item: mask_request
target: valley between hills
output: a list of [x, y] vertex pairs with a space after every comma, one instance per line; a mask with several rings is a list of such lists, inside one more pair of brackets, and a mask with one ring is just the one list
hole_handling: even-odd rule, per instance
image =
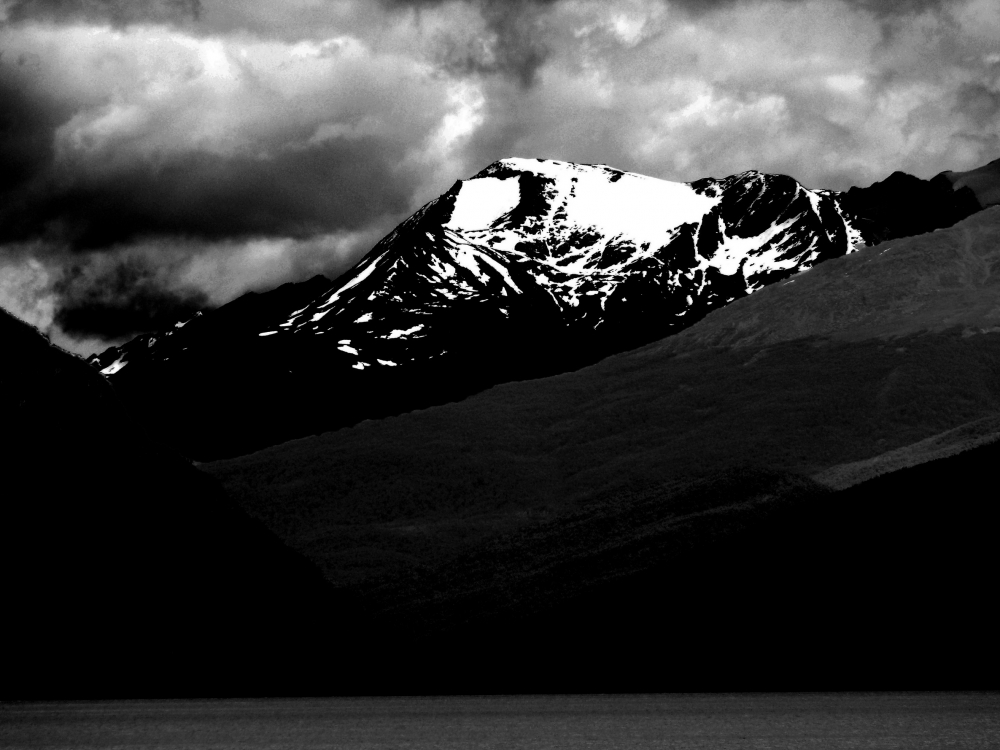
[[[498, 242], [472, 237], [438, 206], [418, 214], [424, 279], [450, 279], [461, 311], [478, 311], [459, 324], [444, 292], [426, 309], [397, 292], [405, 252], [401, 229], [337, 283], [316, 280], [245, 298], [83, 364], [8, 315], [1, 322], [22, 366], [4, 371], [5, 407], [34, 438], [9, 449], [11, 486], [26, 486], [7, 507], [6, 568], [20, 572], [14, 602], [32, 617], [19, 618], [15, 637], [27, 650], [12, 662], [3, 694], [69, 696], [541, 692], [556, 691], [994, 689], [998, 664], [989, 593], [995, 573], [995, 471], [1000, 439], [1000, 222], [997, 163], [925, 182], [896, 175], [850, 200], [753, 175], [691, 188], [708, 209], [667, 231], [661, 254], [646, 240], [590, 235], [582, 247], [601, 247], [575, 278], [556, 274], [528, 294], [528, 268], [566, 268], [552, 248], [520, 247], [531, 262], [494, 250], [543, 231], [577, 192], [563, 167], [500, 166], [473, 179], [495, 180], [507, 203], [482, 209]], [[364, 366], [365, 339], [339, 333], [336, 311], [381, 348], [402, 353], [410, 323], [368, 320], [358, 303], [369, 296], [391, 312], [393, 295], [428, 331], [409, 366]], [[906, 227], [907, 194], [939, 209], [932, 225]], [[239, 367], [269, 405], [239, 412], [244, 387], [231, 379]], [[203, 410], [204, 430], [178, 402], [210, 403], [228, 384], [233, 401]], [[340, 417], [330, 397], [369, 376]], [[582, 170], [605, 191], [632, 178]], [[78, 641], [64, 638], [67, 617], [90, 623]], [[108, 633], [108, 624], [142, 623], [125, 642]], [[92, 500], [75, 488], [81, 477], [102, 477]], [[617, 334], [605, 337], [593, 317], [602, 309]], [[657, 289], [650, 306], [625, 290]], [[45, 458], [30, 447], [58, 434]], [[69, 469], [57, 476], [44, 468], [55, 456]], [[570, 356], [585, 341], [602, 356]], [[683, 327], [657, 322], [675, 308]], [[427, 232], [429, 216], [446, 230]]]

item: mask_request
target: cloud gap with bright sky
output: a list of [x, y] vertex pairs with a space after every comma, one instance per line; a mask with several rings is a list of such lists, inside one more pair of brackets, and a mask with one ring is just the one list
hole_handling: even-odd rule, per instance
[[295, 0], [280, 3], [257, 0], [0, 0], [0, 305], [42, 329], [67, 348], [84, 354], [242, 294], [321, 273], [333, 278], [354, 264], [386, 233], [420, 206], [497, 159], [516, 156], [603, 164], [660, 178], [685, 181], [754, 169], [791, 175], [807, 186], [837, 189], [870, 184], [899, 169], [927, 178], [943, 170], [973, 168], [1000, 156], [1000, 1], [724, 0], [715, 2], [530, 0]]

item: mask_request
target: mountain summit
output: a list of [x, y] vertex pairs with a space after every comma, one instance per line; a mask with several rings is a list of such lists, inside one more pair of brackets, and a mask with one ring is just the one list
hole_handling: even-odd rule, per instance
[[233, 455], [292, 437], [459, 398], [496, 383], [570, 370], [684, 329], [718, 307], [859, 246], [948, 225], [981, 208], [973, 190], [941, 176], [929, 182], [898, 172], [883, 183], [842, 193], [807, 189], [790, 177], [752, 171], [688, 183], [669, 182], [598, 165], [582, 165], [549, 160], [507, 159], [494, 163], [423, 207], [377, 244], [353, 269], [332, 283], [319, 279], [237, 301], [157, 335], [148, 335], [91, 359], [181, 451], [202, 459]]
[[709, 179], [690, 184], [668, 182], [599, 166], [513, 159], [495, 163], [425, 207], [376, 246], [341, 285], [293, 314], [272, 333], [332, 330], [351, 332], [354, 348], [376, 346], [368, 359], [359, 349], [358, 367], [366, 367], [378, 359], [381, 338], [402, 362], [415, 359], [408, 345], [412, 339], [432, 337], [435, 322], [469, 302], [486, 302], [505, 318], [527, 314], [542, 320], [555, 318], [559, 325], [582, 335], [608, 328], [626, 336], [633, 325], [650, 326], [651, 322], [637, 320], [653, 310], [670, 317], [652, 324], [661, 331], [682, 326], [714, 306], [746, 294], [775, 278], [848, 250], [862, 238], [841, 213], [831, 194], [807, 191], [790, 178], [749, 172], [722, 180]]

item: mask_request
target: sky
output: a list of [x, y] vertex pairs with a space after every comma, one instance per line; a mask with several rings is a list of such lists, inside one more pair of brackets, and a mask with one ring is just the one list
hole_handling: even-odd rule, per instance
[[791, 175], [808, 187], [838, 189], [870, 184], [899, 169], [926, 178], [946, 169], [968, 170], [1000, 157], [1000, 0], [317, 0], [0, 0], [0, 305], [38, 327], [64, 348], [85, 355], [235, 298], [321, 273], [333, 279], [356, 263], [375, 243], [420, 206], [497, 159], [518, 156], [604, 164], [669, 180], [686, 181], [754, 169]]

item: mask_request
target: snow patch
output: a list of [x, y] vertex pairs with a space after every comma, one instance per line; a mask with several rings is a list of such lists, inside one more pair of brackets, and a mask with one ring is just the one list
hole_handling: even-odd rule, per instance
[[520, 200], [519, 180], [513, 178], [501, 179], [490, 177], [483, 177], [462, 182], [450, 220], [444, 227], [456, 229], [476, 229], [485, 228], [517, 206]]
[[386, 251], [376, 258], [373, 258], [365, 268], [359, 272], [356, 276], [330, 295], [326, 301], [318, 307], [320, 309], [326, 308], [333, 304], [339, 299], [341, 295], [358, 285], [374, 272], [379, 262], [390, 251]]
[[127, 364], [123, 355], [110, 365], [100, 370], [101, 374], [108, 376], [112, 375], [120, 371]]
[[407, 336], [418, 331], [424, 327], [421, 323], [407, 330], [396, 329], [392, 330], [388, 335], [382, 338], [394, 339]]
[[684, 223], [698, 222], [719, 200], [699, 194], [688, 185], [632, 174], [625, 174], [616, 183], [610, 183], [599, 175], [588, 175], [577, 183], [576, 199], [568, 205], [567, 220], [575, 225], [599, 227], [606, 236], [623, 235], [639, 245], [648, 242], [652, 246], [662, 246], [667, 233]]
[[778, 235], [793, 225], [801, 216], [795, 216], [780, 224], [773, 225], [759, 235], [748, 237], [732, 237], [727, 235], [721, 217], [719, 221], [722, 240], [715, 255], [711, 259], [712, 264], [724, 275], [731, 276], [738, 272], [742, 261], [746, 260], [743, 273], [745, 279], [760, 270], [770, 270], [794, 267], [797, 262], [794, 258], [779, 262], [776, 258], [784, 252], [781, 244], [762, 253], [757, 252]]
[[[699, 194], [688, 184], [662, 180], [637, 174], [554, 161], [540, 161], [521, 159], [508, 159], [503, 162], [512, 168], [543, 175], [554, 180], [557, 196], [551, 203], [556, 206], [565, 201], [565, 223], [580, 228], [595, 227], [607, 238], [619, 235], [634, 241], [637, 246], [649, 241], [651, 247], [662, 247], [665, 233], [685, 223], [697, 222], [722, 199]], [[568, 200], [571, 190], [575, 194]]]
[[464, 240], [453, 232], [449, 232], [446, 237], [447, 248], [457, 263], [471, 272], [478, 279], [484, 283], [488, 283], [489, 277], [482, 269], [479, 262], [484, 262], [500, 274], [505, 283], [513, 290], [519, 294], [521, 290], [513, 281], [507, 269], [504, 265]]

